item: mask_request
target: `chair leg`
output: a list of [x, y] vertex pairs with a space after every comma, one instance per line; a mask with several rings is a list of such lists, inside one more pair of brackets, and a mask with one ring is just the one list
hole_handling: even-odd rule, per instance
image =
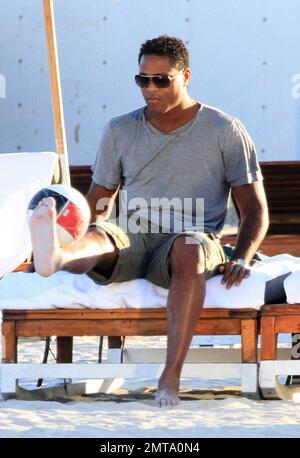
[[12, 321], [2, 322], [2, 363], [17, 363], [17, 339], [16, 335], [15, 322]]
[[122, 347], [123, 343], [123, 341], [125, 338], [126, 337], [116, 336], [108, 336], [108, 348], [111, 349], [117, 348], [117, 349]]
[[[123, 363], [124, 350], [125, 346], [125, 342], [126, 336], [108, 336], [108, 357], [110, 360], [112, 353], [113, 355], [112, 357], [115, 362], [115, 358], [117, 358], [119, 362]], [[116, 351], [119, 350], [119, 352]]]
[[242, 363], [257, 363], [257, 341], [258, 337], [257, 324], [257, 320], [249, 320], [246, 319], [241, 321], [241, 328], [242, 350]]
[[73, 337], [57, 337], [57, 363], [72, 363], [73, 343]]
[[268, 317], [266, 316], [261, 318], [261, 360], [276, 360], [277, 352], [277, 340], [278, 336], [275, 332], [275, 317]]

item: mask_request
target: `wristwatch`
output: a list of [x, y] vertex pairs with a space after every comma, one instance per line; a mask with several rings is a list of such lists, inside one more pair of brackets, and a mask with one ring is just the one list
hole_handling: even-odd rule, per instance
[[234, 259], [233, 257], [232, 261], [241, 266], [245, 268], [249, 268], [250, 267], [248, 263], [247, 263], [245, 259], [240, 258]]

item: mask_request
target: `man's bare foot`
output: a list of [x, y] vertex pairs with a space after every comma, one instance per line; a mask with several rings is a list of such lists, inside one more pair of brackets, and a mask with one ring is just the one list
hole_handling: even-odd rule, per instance
[[62, 253], [58, 242], [56, 226], [56, 202], [51, 196], [42, 200], [33, 212], [30, 221], [30, 227], [34, 264], [36, 272], [43, 276], [48, 276], [56, 272], [59, 268], [61, 264]]
[[155, 404], [160, 407], [169, 407], [167, 408], [173, 407], [179, 404], [180, 400], [178, 396], [178, 391], [173, 389], [174, 388], [163, 387], [165, 388], [158, 388], [155, 398]]

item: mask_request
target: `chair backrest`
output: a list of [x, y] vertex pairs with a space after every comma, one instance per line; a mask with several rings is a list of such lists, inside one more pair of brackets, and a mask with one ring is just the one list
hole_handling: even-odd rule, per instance
[[32, 196], [41, 188], [50, 184], [53, 175], [55, 164], [57, 160], [57, 154], [52, 152], [45, 152], [41, 153], [1, 153], [0, 156], [0, 278], [8, 272], [13, 271], [30, 254], [31, 248], [26, 212], [28, 204]]

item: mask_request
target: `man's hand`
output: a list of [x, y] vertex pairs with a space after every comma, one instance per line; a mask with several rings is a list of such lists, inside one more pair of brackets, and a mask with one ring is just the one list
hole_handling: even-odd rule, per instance
[[247, 279], [250, 275], [251, 271], [247, 268], [240, 265], [236, 262], [232, 260], [219, 265], [219, 273], [224, 274], [221, 283], [226, 284], [226, 288], [230, 289], [234, 285], [239, 286], [243, 279]]

